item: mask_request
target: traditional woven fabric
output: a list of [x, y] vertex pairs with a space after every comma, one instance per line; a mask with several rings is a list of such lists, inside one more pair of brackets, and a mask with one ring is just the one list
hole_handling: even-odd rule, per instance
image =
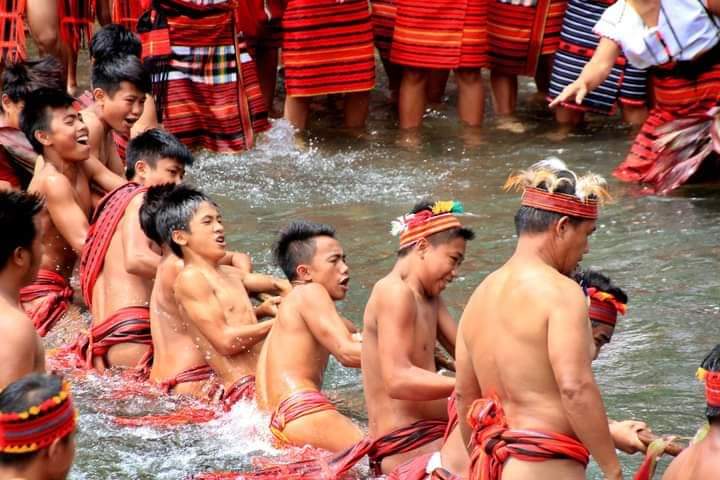
[[487, 2], [483, 0], [440, 0], [432, 2], [426, 2], [418, 0], [396, 0], [397, 11], [390, 58], [393, 63], [410, 67], [437, 69], [480, 68], [488, 66], [487, 33]]
[[149, 350], [139, 361], [136, 367], [141, 376], [146, 377], [152, 364], [153, 357], [152, 350], [152, 340], [150, 326], [150, 315], [148, 307], [124, 307], [111, 315], [101, 323], [92, 326], [89, 335], [82, 335], [76, 343], [75, 350], [79, 366], [89, 369], [93, 368], [95, 358], [101, 358], [106, 368], [110, 367], [106, 357], [107, 352], [114, 346], [126, 343], [131, 343], [150, 346]]
[[223, 406], [226, 411], [238, 402], [242, 400], [254, 400], [256, 388], [255, 379], [255, 375], [245, 375], [236, 380], [231, 387], [224, 391], [221, 399]]
[[557, 192], [549, 192], [545, 190], [533, 187], [526, 187], [523, 192], [521, 204], [525, 206], [539, 209], [579, 218], [594, 219], [598, 219], [598, 202], [592, 198], [585, 201], [581, 200], [575, 196]]
[[58, 0], [58, 14], [60, 26], [60, 37], [61, 41], [70, 47], [73, 52], [79, 52], [81, 45], [90, 41], [92, 35], [92, 31], [95, 15], [95, 0]]
[[271, 416], [270, 429], [274, 437], [282, 443], [286, 444], [290, 443], [283, 433], [285, 427], [288, 423], [308, 415], [328, 410], [337, 410], [332, 402], [320, 392], [316, 391], [298, 391], [285, 398], [277, 407]]
[[137, 29], [137, 23], [144, 9], [141, 0], [112, 0], [112, 23], [116, 24], [120, 24], [124, 26], [129, 30], [135, 32]]
[[[615, 0], [569, 0], [562, 26], [560, 43], [554, 59], [548, 99], [551, 100], [560, 94], [565, 87], [577, 79], [597, 47], [600, 38], [592, 31], [605, 9]], [[641, 106], [646, 103], [647, 71], [634, 68], [623, 56], [619, 56], [608, 78], [599, 86], [587, 95], [580, 106], [574, 102], [563, 102], [562, 107], [594, 112], [608, 115], [613, 114], [618, 103], [631, 106]]]
[[534, 6], [515, 5], [496, 0], [489, 0], [488, 5], [488, 29], [487, 33], [490, 52], [491, 69], [507, 74], [533, 76], [536, 71], [540, 55], [554, 54], [559, 44], [563, 16], [567, 0], [538, 0]]
[[161, 390], [167, 394], [168, 394], [176, 387], [181, 384], [186, 383], [205, 381], [211, 378], [214, 372], [209, 365], [205, 364], [197, 367], [190, 368], [179, 373], [170, 379], [162, 382], [158, 385]]
[[395, 0], [371, 0], [373, 34], [374, 38], [374, 42], [379, 54], [383, 60], [389, 61], [392, 42], [395, 24], [396, 10]]
[[92, 218], [86, 241], [82, 250], [79, 269], [81, 287], [84, 300], [88, 308], [92, 308], [92, 299], [95, 282], [103, 269], [107, 251], [120, 221], [124, 216], [126, 208], [136, 195], [143, 193], [147, 190], [136, 183], [130, 182], [119, 187], [105, 195], [96, 208]]
[[611, 294], [596, 289], [591, 287], [586, 290], [590, 299], [589, 314], [590, 320], [607, 324], [614, 327], [617, 322], [617, 318], [618, 314], [625, 314], [627, 308], [625, 304], [620, 302]]
[[189, 147], [200, 147], [219, 152], [234, 152], [252, 147], [255, 134], [269, 129], [266, 106], [259, 86], [255, 64], [248, 53], [246, 44], [238, 39], [240, 33], [236, 29], [234, 3], [229, 1], [203, 2], [199, 0], [155, 0], [152, 10], [145, 13], [138, 24], [138, 32], [143, 44], [143, 60], [153, 75], [154, 92], [159, 119], [167, 129]]
[[283, 36], [282, 47], [282, 62], [285, 68], [285, 79], [287, 94], [296, 97], [369, 91], [374, 87], [375, 75], [372, 28], [367, 0], [345, 0], [341, 3], [334, 0], [289, 0], [282, 21]]
[[126, 165], [126, 151], [129, 140], [129, 137], [125, 136], [114, 131], [112, 133], [114, 142], [116, 146], [116, 150], [119, 156], [122, 161], [123, 165]]
[[687, 181], [698, 171], [703, 163], [711, 159], [718, 159], [717, 154], [711, 149], [704, 155], [695, 155], [690, 157], [666, 155], [654, 145], [663, 127], [673, 121], [691, 118], [696, 115], [702, 115], [708, 110], [720, 104], [720, 46], [715, 49], [693, 64], [682, 64], [673, 69], [654, 69], [653, 74], [653, 86], [655, 105], [636, 138], [629, 154], [613, 173], [620, 180], [631, 182], [646, 183], [658, 193], [666, 193]]
[[479, 399], [474, 402], [468, 415], [468, 421], [473, 431], [472, 438], [473, 449], [471, 455], [470, 480], [501, 480], [504, 463], [511, 457], [528, 462], [539, 462], [555, 459], [571, 459], [586, 466], [589, 460], [589, 452], [585, 446], [574, 438], [557, 433], [529, 430], [509, 429], [499, 399]]
[[428, 478], [427, 467], [428, 462], [433, 455], [433, 453], [427, 453], [411, 459], [398, 466], [387, 475], [386, 480], [425, 480]]
[[[73, 296], [73, 291], [66, 279], [55, 271], [40, 269], [34, 282], [20, 290], [20, 300], [26, 313], [32, 320], [40, 336], [44, 337], [64, 315], [67, 311]], [[25, 305], [39, 299], [43, 300], [31, 308]]]
[[26, 7], [26, 0], [0, 0], [0, 42], [0, 65], [7, 61], [12, 62], [19, 60], [24, 60], [27, 56], [25, 41], [25, 27], [23, 19]]

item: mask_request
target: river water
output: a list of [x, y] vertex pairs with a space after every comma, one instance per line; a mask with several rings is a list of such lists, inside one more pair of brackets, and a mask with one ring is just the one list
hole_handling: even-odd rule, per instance
[[[501, 187], [510, 172], [553, 155], [582, 172], [590, 170], [607, 176], [629, 148], [632, 134], [615, 119], [595, 118], [584, 129], [561, 142], [552, 139], [553, 118], [541, 108], [523, 106], [519, 116], [528, 124], [526, 134], [498, 131], [491, 116], [480, 137], [459, 130], [453, 107], [431, 112], [416, 147], [402, 145], [383, 90], [374, 93], [367, 135], [338, 131], [339, 117], [329, 114], [297, 143], [287, 123], [278, 120], [253, 151], [237, 156], [201, 156], [188, 180], [211, 194], [222, 206], [231, 248], [251, 253], [258, 271], [280, 273], [271, 263], [270, 247], [277, 231], [290, 220], [300, 218], [333, 224], [347, 254], [352, 276], [349, 298], [339, 306], [342, 313], [359, 324], [372, 284], [387, 272], [393, 264], [396, 239], [389, 235], [389, 221], [405, 212], [420, 198], [459, 199], [473, 215], [464, 219], [478, 236], [469, 246], [460, 276], [443, 295], [457, 319], [475, 286], [510, 255], [515, 243], [513, 218], [520, 196], [503, 192]], [[615, 336], [594, 366], [611, 419], [645, 419], [656, 432], [691, 436], [704, 419], [702, 386], [693, 378], [697, 366], [718, 339], [720, 280], [718, 273], [720, 194], [710, 188], [692, 187], [668, 197], [641, 196], [638, 189], [609, 180], [616, 202], [604, 209], [583, 266], [601, 268], [630, 294], [629, 314], [620, 321]], [[229, 415], [205, 425], [162, 429], [120, 427], [113, 424], [112, 415], [171, 410], [172, 402], [143, 399], [123, 390], [117, 379], [92, 376], [75, 381], [80, 413], [77, 460], [71, 479], [142, 478], [178, 479], [200, 471], [247, 468], [252, 456], [275, 454], [266, 429], [268, 419], [248, 404], [238, 405]], [[360, 373], [331, 363], [324, 387], [361, 423], [365, 422]], [[642, 459], [621, 454], [627, 478]], [[529, 105], [529, 85], [523, 85], [520, 104]], [[588, 478], [601, 479], [598, 468], [591, 464]], [[451, 105], [455, 103], [454, 88], [450, 85]]]

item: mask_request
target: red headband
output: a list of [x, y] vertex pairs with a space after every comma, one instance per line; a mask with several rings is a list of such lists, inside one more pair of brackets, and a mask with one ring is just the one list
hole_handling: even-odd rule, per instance
[[463, 227], [455, 215], [447, 213], [435, 215], [429, 210], [424, 210], [415, 214], [412, 219], [408, 221], [407, 228], [400, 236], [400, 249], [408, 247], [414, 244], [420, 239], [449, 229]]
[[588, 295], [590, 299], [589, 316], [591, 320], [607, 324], [614, 327], [616, 325], [618, 313], [624, 315], [627, 309], [626, 305], [617, 300], [614, 296], [606, 292], [604, 292], [592, 287], [587, 289]]
[[34, 452], [47, 447], [54, 441], [62, 438], [74, 431], [76, 423], [76, 415], [70, 394], [70, 388], [68, 383], [64, 382], [61, 391], [56, 395], [46, 400], [39, 405], [31, 407], [24, 412], [0, 413], [0, 452], [16, 454]]
[[598, 219], [598, 200], [590, 199], [584, 201], [572, 195], [561, 193], [556, 193], [533, 187], [525, 187], [521, 201], [521, 205], [525, 206], [553, 212], [574, 217], [589, 219]]
[[699, 379], [705, 383], [705, 388], [706, 404], [710, 407], [720, 408], [720, 372], [708, 371], [702, 368], [700, 368], [697, 375]]

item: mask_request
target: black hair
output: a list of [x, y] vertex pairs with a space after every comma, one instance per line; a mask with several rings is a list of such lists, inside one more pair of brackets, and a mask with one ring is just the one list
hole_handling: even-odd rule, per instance
[[[0, 413], [13, 413], [22, 412], [45, 401], [60, 393], [62, 386], [62, 378], [55, 375], [40, 373], [31, 373], [10, 384], [0, 392]], [[24, 453], [6, 453], [0, 452], [0, 465], [6, 465], [21, 466], [29, 462], [38, 455], [39, 451]], [[64, 440], [70, 437], [67, 435]]]
[[[720, 345], [716, 345], [703, 361], [701, 367], [709, 372], [720, 372]], [[706, 410], [706, 415], [709, 422], [715, 422], [720, 421], [720, 407], [718, 407], [707, 405]]]
[[[567, 216], [572, 225], [578, 225], [587, 220], [579, 217], [575, 217], [536, 208], [527, 206], [521, 206], [514, 217], [516, 231], [518, 235], [540, 233], [546, 232], [555, 222], [559, 221], [562, 217]], [[563, 193], [571, 195], [575, 195], [576, 179], [575, 175], [569, 170], [560, 170], [553, 173], [559, 178], [567, 179], [567, 181], [562, 181], [554, 190], [555, 193]], [[545, 182], [541, 182], [537, 188], [547, 191], [548, 188]]]
[[[475, 234], [473, 230], [466, 227], [454, 227], [431, 235], [426, 238], [431, 245], [436, 246], [445, 243], [447, 243], [456, 238], [461, 238], [467, 241], [471, 241], [475, 238]], [[424, 199], [415, 204], [410, 213], [415, 214], [426, 210], [431, 212], [433, 206], [436, 202], [428, 199]], [[397, 253], [398, 257], [404, 257], [415, 247], [413, 245], [400, 249]]]
[[0, 271], [5, 267], [14, 250], [19, 247], [29, 248], [35, 238], [39, 233], [36, 229], [33, 219], [43, 208], [44, 203], [40, 196], [24, 192], [10, 191], [0, 191], [0, 230], [7, 233], [0, 236]]
[[111, 24], [103, 27], [94, 34], [89, 45], [89, 52], [91, 57], [95, 63], [101, 63], [120, 55], [128, 55], [140, 57], [142, 52], [142, 45], [138, 37], [124, 26], [119, 24]]
[[64, 67], [58, 59], [52, 56], [47, 56], [38, 60], [18, 61], [14, 63], [7, 65], [0, 76], [0, 83], [2, 86], [2, 94], [6, 94], [12, 102], [16, 103], [25, 99], [29, 94], [38, 89], [43, 87], [60, 89], [61, 90], [65, 88], [64, 74]]
[[156, 233], [163, 243], [167, 243], [174, 254], [181, 258], [183, 257], [181, 247], [172, 240], [172, 233], [177, 230], [189, 231], [189, 225], [191, 220], [197, 211], [201, 203], [206, 202], [214, 203], [207, 195], [200, 191], [191, 187], [184, 185], [178, 185], [164, 196], [159, 208], [156, 213]]
[[150, 187], [146, 193], [142, 204], [139, 211], [139, 218], [141, 227], [146, 236], [160, 246], [165, 243], [163, 238], [158, 231], [157, 222], [157, 214], [163, 207], [166, 197], [178, 186], [174, 184], [167, 184]]
[[127, 179], [130, 180], [135, 176], [135, 166], [138, 161], [142, 160], [155, 169], [158, 160], [165, 158], [175, 160], [184, 166], [191, 166], [194, 160], [193, 156], [189, 149], [183, 144], [172, 134], [164, 130], [157, 128], [147, 130], [135, 137], [129, 142], [126, 153], [126, 170], [125, 174]]
[[47, 130], [49, 127], [49, 111], [54, 109], [71, 107], [76, 100], [65, 91], [60, 89], [46, 88], [40, 88], [27, 98], [21, 114], [21, 129], [28, 139], [37, 153], [43, 154], [43, 146], [35, 137], [36, 131]]
[[150, 75], [138, 57], [131, 55], [120, 55], [95, 63], [92, 68], [91, 83], [93, 88], [99, 88], [105, 91], [111, 98], [119, 89], [122, 82], [127, 82], [132, 84], [145, 94], [150, 93], [152, 88], [151, 79]]
[[298, 265], [311, 261], [316, 249], [315, 237], [324, 236], [335, 238], [335, 230], [331, 225], [314, 223], [302, 220], [292, 222], [279, 232], [279, 237], [273, 247], [273, 255], [277, 265], [282, 269], [288, 280], [292, 281], [296, 279], [297, 274], [296, 270]]
[[608, 276], [598, 271], [590, 269], [588, 269], [574, 273], [575, 280], [586, 288], [595, 288], [602, 292], [608, 293], [614, 296], [616, 300], [623, 304], [627, 304], [629, 299], [625, 291], [614, 284]]

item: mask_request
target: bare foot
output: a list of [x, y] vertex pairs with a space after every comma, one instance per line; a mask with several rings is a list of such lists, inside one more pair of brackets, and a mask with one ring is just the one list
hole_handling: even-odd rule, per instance
[[400, 129], [396, 143], [400, 147], [412, 150], [419, 150], [421, 142], [420, 128], [412, 128], [410, 129]]
[[500, 130], [508, 131], [512, 133], [521, 134], [526, 132], [526, 128], [524, 124], [517, 118], [513, 116], [503, 116], [497, 118], [496, 127]]
[[548, 132], [545, 136], [548, 140], [555, 142], [559, 142], [564, 141], [575, 128], [575, 126], [568, 124], [558, 124], [556, 128], [552, 131]]

